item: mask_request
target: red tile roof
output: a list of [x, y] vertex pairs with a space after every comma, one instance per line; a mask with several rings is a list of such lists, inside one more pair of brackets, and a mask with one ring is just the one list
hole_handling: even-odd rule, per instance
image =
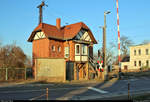
[[67, 25], [63, 27], [61, 27], [60, 31], [59, 28], [58, 30], [56, 26], [43, 23], [39, 24], [34, 30], [31, 34], [28, 40], [30, 42], [34, 41], [33, 40], [33, 38], [37, 31], [42, 31], [44, 32], [46, 37], [51, 38], [59, 39], [62, 40], [73, 39], [78, 33], [82, 28], [87, 29], [89, 33], [89, 35], [91, 38], [93, 42], [94, 43], [96, 44], [97, 42], [94, 37], [91, 31], [83, 22], [80, 22], [78, 23]]

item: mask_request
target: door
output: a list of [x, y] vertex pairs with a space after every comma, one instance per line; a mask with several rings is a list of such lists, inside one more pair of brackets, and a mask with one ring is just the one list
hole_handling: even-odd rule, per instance
[[72, 62], [68, 62], [70, 61], [66, 62], [66, 80], [70, 80], [68, 81], [74, 80], [74, 63]]

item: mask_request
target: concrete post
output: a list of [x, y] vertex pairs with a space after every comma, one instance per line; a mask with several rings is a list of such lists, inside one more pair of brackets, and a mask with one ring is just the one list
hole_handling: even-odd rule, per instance
[[5, 78], [7, 82], [8, 78], [8, 69], [7, 67], [5, 72], [7, 72], [5, 74]]
[[25, 81], [27, 79], [26, 72], [26, 67], [25, 70]]
[[48, 100], [48, 88], [46, 88], [46, 100]]

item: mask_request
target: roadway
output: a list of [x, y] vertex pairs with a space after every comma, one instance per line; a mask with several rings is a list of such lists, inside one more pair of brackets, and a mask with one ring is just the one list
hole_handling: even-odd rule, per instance
[[[109, 81], [103, 82], [85, 83], [79, 84], [81, 83], [76, 84], [70, 83], [52, 83], [44, 84], [38, 83], [26, 84], [11, 86], [4, 87], [0, 87], [0, 100], [30, 100], [34, 98], [42, 95], [46, 93], [46, 88], [48, 88], [49, 97], [47, 97], [51, 100], [85, 100], [106, 99], [106, 100], [111, 98], [109, 97], [120, 95], [127, 95], [128, 91], [128, 82], [130, 82], [130, 95], [133, 95], [134, 93], [141, 92], [145, 92], [150, 91], [150, 78], [148, 77], [143, 77], [139, 78], [135, 78], [127, 80], [118, 80], [115, 78]], [[42, 96], [44, 97], [38, 98], [38, 100], [46, 100], [46, 96]]]

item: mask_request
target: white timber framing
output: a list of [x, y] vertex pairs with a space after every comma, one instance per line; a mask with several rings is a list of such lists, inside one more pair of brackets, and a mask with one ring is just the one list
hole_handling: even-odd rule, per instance
[[45, 32], [39, 31], [41, 32], [37, 32], [34, 37], [34, 40], [39, 40], [37, 39], [45, 38], [46, 37], [44, 33]]
[[75, 40], [78, 40], [91, 42], [92, 41], [87, 31], [82, 29], [80, 31], [75, 38]]

